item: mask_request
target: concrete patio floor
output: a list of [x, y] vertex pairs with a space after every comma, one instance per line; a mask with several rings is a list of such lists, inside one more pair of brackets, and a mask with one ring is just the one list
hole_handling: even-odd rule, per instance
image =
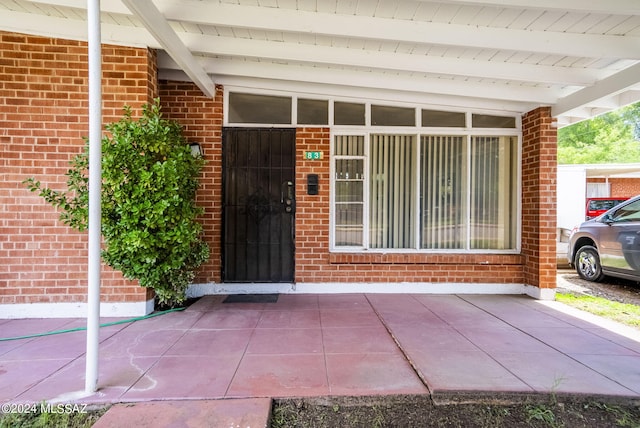
[[[261, 408], [254, 399], [282, 397], [420, 394], [442, 401], [457, 394], [503, 394], [561, 393], [640, 398], [640, 332], [570, 308], [556, 302], [542, 302], [523, 296], [477, 295], [338, 294], [330, 295], [280, 295], [277, 303], [222, 303], [224, 296], [205, 296], [184, 310], [147, 319], [100, 328], [99, 392], [88, 395], [84, 393], [85, 350], [86, 332], [79, 331], [18, 340], [0, 341], [0, 403], [36, 402], [85, 403], [153, 402], [159, 400], [211, 400], [249, 398], [250, 406]], [[19, 320], [0, 320], [0, 337], [5, 338], [85, 326], [85, 319], [27, 319]]]

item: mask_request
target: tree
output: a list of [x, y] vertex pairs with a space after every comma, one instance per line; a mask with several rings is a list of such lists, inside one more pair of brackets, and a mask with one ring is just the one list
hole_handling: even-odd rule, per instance
[[[154, 289], [161, 304], [175, 305], [184, 301], [186, 289], [195, 276], [195, 271], [209, 256], [209, 248], [202, 239], [202, 226], [195, 220], [204, 211], [195, 205], [195, 198], [199, 175], [204, 162], [201, 157], [194, 157], [182, 134], [182, 130], [178, 122], [162, 119], [158, 99], [154, 104], [143, 106], [143, 114], [139, 120], [133, 120], [130, 107], [124, 107], [124, 118], [105, 127], [110, 134], [102, 139], [102, 231], [104, 242], [102, 256], [107, 265], [121, 271], [126, 278], [139, 280], [140, 285]], [[84, 151], [70, 162], [71, 167], [66, 174], [68, 178], [66, 191], [58, 191], [46, 188], [32, 178], [24, 180], [31, 191], [36, 191], [48, 202], [61, 210], [60, 218], [62, 222], [80, 231], [87, 229], [88, 213], [88, 141]]]
[[618, 110], [562, 128], [558, 132], [558, 163], [563, 164], [587, 164], [640, 162], [640, 102]]

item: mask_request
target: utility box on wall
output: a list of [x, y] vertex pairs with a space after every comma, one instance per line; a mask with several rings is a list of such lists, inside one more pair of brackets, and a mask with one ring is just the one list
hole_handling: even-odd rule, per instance
[[310, 195], [318, 195], [319, 191], [318, 175], [316, 174], [308, 174], [307, 177], [307, 194]]

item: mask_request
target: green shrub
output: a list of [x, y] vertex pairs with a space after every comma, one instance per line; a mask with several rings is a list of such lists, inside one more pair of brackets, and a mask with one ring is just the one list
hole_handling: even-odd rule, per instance
[[[154, 289], [161, 304], [175, 305], [184, 301], [186, 289], [195, 277], [195, 270], [209, 258], [209, 248], [202, 239], [202, 226], [195, 220], [204, 211], [194, 204], [199, 175], [204, 162], [202, 158], [193, 156], [182, 134], [182, 129], [178, 122], [162, 119], [158, 99], [154, 104], [143, 106], [143, 114], [139, 120], [133, 120], [130, 107], [124, 107], [124, 118], [105, 127], [110, 134], [102, 139], [102, 231], [104, 242], [102, 256], [106, 264], [122, 272], [126, 278], [139, 280], [140, 285]], [[71, 167], [67, 173], [67, 191], [57, 191], [42, 187], [41, 183], [31, 178], [24, 181], [31, 191], [36, 191], [49, 203], [61, 210], [60, 218], [62, 222], [80, 231], [87, 229], [88, 213], [88, 142], [84, 151], [70, 162]]]

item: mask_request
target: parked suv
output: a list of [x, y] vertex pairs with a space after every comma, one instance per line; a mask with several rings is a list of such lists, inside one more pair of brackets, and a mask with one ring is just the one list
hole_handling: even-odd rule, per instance
[[640, 195], [618, 205], [596, 218], [583, 223], [572, 231], [570, 238], [567, 257], [569, 262], [583, 279], [591, 281], [600, 281], [606, 275], [640, 281]]
[[629, 199], [628, 197], [617, 198], [609, 197], [598, 197], [594, 198], [587, 198], [586, 203], [585, 220], [589, 220], [593, 218], [597, 217], [601, 215], [608, 210], [625, 201]]

